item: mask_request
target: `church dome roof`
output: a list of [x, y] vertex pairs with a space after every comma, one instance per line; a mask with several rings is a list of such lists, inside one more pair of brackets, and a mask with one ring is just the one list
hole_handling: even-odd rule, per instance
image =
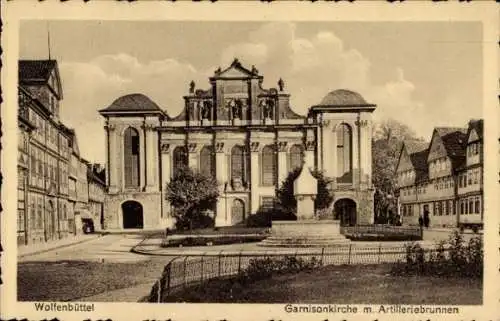
[[160, 107], [148, 97], [145, 95], [136, 93], [118, 97], [110, 106], [100, 111], [109, 112], [161, 112]]
[[323, 98], [321, 102], [318, 106], [352, 106], [369, 105], [365, 100], [359, 93], [352, 91], [344, 89], [339, 89], [330, 92]]

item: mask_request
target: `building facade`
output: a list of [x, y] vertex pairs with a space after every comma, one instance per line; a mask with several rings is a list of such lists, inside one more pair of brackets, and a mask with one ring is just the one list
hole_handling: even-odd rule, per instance
[[396, 173], [397, 177], [399, 200], [399, 213], [404, 224], [413, 225], [418, 225], [420, 216], [428, 215], [430, 222], [430, 226], [441, 227], [455, 227], [465, 223], [482, 223], [483, 217], [483, 120], [474, 120], [469, 122], [468, 128], [435, 128], [430, 143], [408, 141], [403, 144], [400, 154]]
[[[372, 125], [371, 114], [376, 106], [368, 103], [357, 93], [346, 90], [331, 91], [318, 105], [311, 106], [306, 117], [292, 111], [283, 80], [279, 79], [277, 88], [262, 89], [263, 77], [254, 66], [247, 70], [236, 58], [229, 67], [222, 71], [220, 67], [209, 80], [209, 90], [197, 89], [195, 82], [190, 83], [183, 110], [174, 118], [143, 94], [132, 94], [118, 98], [108, 107], [99, 111], [106, 121], [106, 166], [109, 170], [106, 183], [108, 187], [104, 209], [104, 228], [149, 228], [173, 225], [172, 209], [165, 198], [165, 188], [178, 167], [187, 166], [216, 178], [219, 184], [220, 194], [215, 211], [216, 226], [235, 225], [274, 201], [276, 186], [296, 167], [321, 170], [333, 180], [330, 187], [334, 200], [328, 215], [342, 219], [347, 224], [373, 224], [373, 190], [371, 182], [371, 139]], [[305, 150], [314, 151], [314, 157], [303, 160]]]
[[59, 104], [62, 97], [62, 90], [57, 65], [54, 60], [36, 61], [19, 61], [18, 108], [19, 112], [18, 165], [18, 244], [25, 244], [50, 241], [65, 237], [71, 232], [68, 227], [68, 165], [70, 154], [68, 146], [68, 137], [59, 119]]
[[95, 231], [100, 231], [103, 229], [104, 215], [104, 205], [106, 189], [105, 180], [105, 170], [98, 165], [94, 164], [89, 164], [87, 168], [88, 194], [88, 198], [89, 202], [88, 207], [92, 223], [91, 222], [92, 226]]
[[[88, 208], [90, 202], [87, 175], [88, 163], [79, 154], [75, 132], [60, 121], [60, 104], [63, 97], [57, 62], [53, 60], [20, 60], [18, 67], [19, 80], [18, 89], [18, 196], [17, 219], [17, 237], [19, 246], [61, 239], [82, 232], [81, 219], [78, 215], [78, 208]], [[102, 193], [96, 197], [102, 201]]]

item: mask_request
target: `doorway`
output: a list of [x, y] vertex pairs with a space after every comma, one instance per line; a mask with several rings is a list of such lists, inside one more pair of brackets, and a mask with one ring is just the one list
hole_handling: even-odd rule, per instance
[[122, 204], [123, 226], [124, 229], [143, 229], [143, 209], [142, 205], [138, 202], [134, 201], [127, 201]]
[[340, 224], [343, 226], [351, 226], [356, 225], [357, 220], [356, 209], [356, 203], [351, 199], [344, 198], [346, 199], [341, 199], [335, 202], [334, 207], [334, 217], [336, 220], [340, 220]]

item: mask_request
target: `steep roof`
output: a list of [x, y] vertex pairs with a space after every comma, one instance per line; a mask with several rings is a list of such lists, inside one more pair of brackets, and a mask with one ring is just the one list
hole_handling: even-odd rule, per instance
[[402, 147], [402, 153], [405, 149], [408, 155], [414, 169], [415, 169], [416, 175], [415, 179], [417, 183], [426, 180], [428, 177], [428, 166], [427, 161], [429, 150], [429, 143], [424, 141], [416, 140], [405, 140]]
[[465, 160], [466, 152], [465, 147], [467, 135], [467, 128], [447, 127], [439, 127], [435, 129], [435, 130], [442, 140], [444, 146], [446, 150], [448, 157], [451, 159], [453, 168], [457, 168], [462, 165]]
[[21, 83], [26, 82], [46, 82], [49, 78], [52, 71], [56, 66], [57, 64], [56, 60], [19, 60], [19, 71], [18, 69], [19, 80]]
[[148, 112], [163, 113], [159, 106], [148, 97], [145, 95], [138, 93], [133, 93], [135, 94], [130, 94], [117, 98], [111, 105], [104, 109], [99, 110], [100, 113], [104, 113], [129, 112]]
[[406, 149], [409, 154], [411, 154], [426, 150], [428, 149], [429, 145], [429, 143], [424, 141], [416, 140], [405, 140], [404, 143]]
[[483, 119], [476, 119], [478, 120], [473, 120], [469, 121], [469, 125], [467, 135], [468, 136], [473, 129], [475, 130], [480, 140], [484, 139], [483, 138], [483, 131], [484, 123]]
[[410, 156], [411, 161], [416, 171], [416, 177], [415, 179], [417, 183], [420, 182], [424, 181], [428, 179], [428, 165], [427, 161], [428, 153], [428, 149], [425, 149], [420, 151], [412, 154]]

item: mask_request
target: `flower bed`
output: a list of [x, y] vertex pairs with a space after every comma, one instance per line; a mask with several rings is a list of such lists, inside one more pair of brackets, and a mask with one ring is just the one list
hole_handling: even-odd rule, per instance
[[259, 242], [265, 239], [268, 235], [218, 235], [216, 236], [190, 236], [174, 238], [168, 238], [162, 241], [162, 247], [182, 247], [186, 246], [190, 247], [199, 246], [208, 246], [230, 244], [234, 244], [255, 242]]
[[413, 241], [422, 240], [422, 235], [419, 227], [404, 227], [385, 225], [358, 225], [354, 226], [349, 226], [341, 227], [341, 233], [345, 235], [345, 237], [353, 241], [402, 241]]

